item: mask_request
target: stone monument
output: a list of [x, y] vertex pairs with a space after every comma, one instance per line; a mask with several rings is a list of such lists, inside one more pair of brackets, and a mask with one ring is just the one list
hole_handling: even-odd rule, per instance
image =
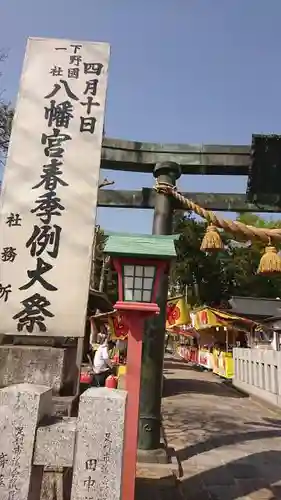
[[71, 500], [121, 500], [121, 485], [123, 456], [124, 424], [127, 393], [123, 391], [117, 391], [105, 388], [91, 388], [81, 396], [77, 423], [76, 452], [74, 460], [73, 479]]
[[40, 491], [43, 471], [43, 467], [33, 467], [33, 447], [38, 423], [45, 415], [49, 414], [52, 404], [52, 394], [50, 389], [40, 386], [25, 384], [20, 384], [0, 390], [0, 496], [1, 500], [28, 500], [33, 499], [32, 492]]

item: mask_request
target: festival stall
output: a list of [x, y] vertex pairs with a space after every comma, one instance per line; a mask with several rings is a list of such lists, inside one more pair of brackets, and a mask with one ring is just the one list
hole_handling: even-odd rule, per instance
[[209, 350], [208, 346], [200, 346], [198, 350], [198, 354], [197, 356], [198, 362], [198, 366], [199, 366], [207, 370], [212, 371], [214, 370], [214, 362], [213, 353]]
[[108, 318], [108, 326], [109, 330], [110, 338], [116, 342], [116, 351], [113, 358], [114, 362], [118, 365], [117, 373], [118, 377], [125, 376], [126, 374], [126, 369], [127, 347], [127, 341], [129, 330], [128, 326], [125, 321], [122, 314], [116, 311], [116, 314]]
[[[183, 296], [179, 296], [168, 299], [166, 317], [166, 347], [168, 346], [183, 359], [190, 363], [211, 371], [224, 378], [229, 379], [233, 378], [233, 365], [232, 348], [237, 345], [242, 345], [245, 340], [245, 332], [250, 333], [258, 325], [254, 321], [237, 316], [230, 313], [209, 307], [202, 307], [192, 311]], [[107, 327], [111, 339], [116, 342], [116, 348], [111, 358], [117, 367], [117, 373], [119, 377], [126, 374], [126, 357], [127, 339], [129, 330], [121, 313], [111, 312], [107, 315], [102, 315], [105, 327]]]
[[168, 344], [169, 340], [173, 352], [179, 355], [187, 361], [190, 361], [191, 349], [193, 343], [193, 339], [197, 334], [191, 325], [191, 321], [189, 312], [190, 308], [182, 295], [168, 299], [166, 311], [166, 331], [168, 335]]
[[227, 313], [220, 310], [208, 307], [203, 307], [195, 310], [191, 313], [192, 323], [194, 327], [198, 332], [200, 336], [198, 359], [198, 364], [203, 367], [213, 371], [213, 372], [221, 377], [228, 379], [232, 379], [234, 372], [234, 365], [232, 353], [232, 348], [240, 344], [241, 345], [246, 344], [246, 333], [251, 331], [257, 325], [254, 321]]
[[93, 375], [89, 376], [92, 372], [95, 353], [99, 346], [104, 340], [108, 333], [110, 337], [116, 344], [115, 348], [109, 352], [110, 359], [115, 367], [115, 371], [118, 380], [121, 376], [126, 374], [127, 335], [128, 333], [128, 328], [122, 320], [119, 314], [114, 310], [108, 313], [100, 314], [89, 317], [90, 327], [90, 338], [91, 350], [88, 349], [88, 354], [82, 368], [81, 375], [84, 384], [90, 384], [93, 380], [90, 381], [90, 378], [93, 379]]
[[[172, 347], [175, 349], [179, 349], [181, 345], [185, 352], [186, 359], [188, 356], [189, 351], [186, 346], [186, 341], [182, 340], [187, 338], [189, 333], [190, 337], [191, 338], [198, 335], [191, 326], [189, 331], [184, 330], [186, 324], [190, 322], [190, 318], [187, 305], [182, 295], [168, 300], [167, 305], [166, 327], [167, 343], [172, 339]], [[109, 316], [106, 320], [108, 327], [110, 338], [116, 342], [116, 351], [113, 357], [113, 360], [118, 366], [117, 376], [126, 375], [126, 361], [127, 339], [129, 331], [128, 327], [121, 313], [116, 313]]]
[[175, 340], [176, 348], [173, 353], [177, 354], [186, 361], [197, 365], [198, 359], [198, 347], [197, 349], [199, 335], [194, 328], [190, 325], [184, 325], [180, 326], [168, 327], [169, 335], [173, 336]]

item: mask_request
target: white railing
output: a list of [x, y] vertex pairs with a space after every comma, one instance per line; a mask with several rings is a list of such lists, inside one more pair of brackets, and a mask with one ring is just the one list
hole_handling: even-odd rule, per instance
[[281, 406], [281, 352], [272, 350], [258, 349], [250, 349], [236, 348], [233, 350], [234, 364], [234, 372], [233, 385], [238, 388], [249, 394], [257, 397], [277, 406]]

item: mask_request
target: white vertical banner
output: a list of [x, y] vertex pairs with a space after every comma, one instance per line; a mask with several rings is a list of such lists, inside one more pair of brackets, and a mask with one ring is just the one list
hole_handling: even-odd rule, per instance
[[8, 334], [83, 337], [88, 296], [97, 201], [110, 48], [107, 43], [77, 42], [65, 40], [32, 38], [28, 41], [9, 149], [2, 187], [0, 213], [0, 333]]

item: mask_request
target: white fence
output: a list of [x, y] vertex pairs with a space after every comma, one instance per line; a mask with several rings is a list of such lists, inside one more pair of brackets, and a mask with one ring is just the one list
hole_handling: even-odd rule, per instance
[[256, 396], [274, 405], [281, 407], [281, 352], [272, 350], [235, 348], [233, 351], [234, 363], [234, 372], [233, 385], [251, 395]]

